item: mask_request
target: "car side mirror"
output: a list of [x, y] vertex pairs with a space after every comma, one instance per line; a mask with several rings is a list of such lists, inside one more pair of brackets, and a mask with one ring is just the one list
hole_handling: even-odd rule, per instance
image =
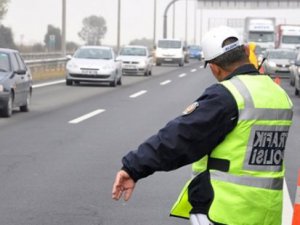
[[25, 75], [27, 71], [25, 70], [17, 70], [16, 69], [15, 74], [20, 75]]
[[72, 59], [72, 56], [71, 55], [67, 55], [66, 58], [68, 60]]

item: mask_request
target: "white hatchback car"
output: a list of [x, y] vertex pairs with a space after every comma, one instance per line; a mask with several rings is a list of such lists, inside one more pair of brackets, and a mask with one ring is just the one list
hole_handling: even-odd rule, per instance
[[130, 45], [121, 48], [119, 54], [120, 55], [116, 58], [121, 61], [122, 61], [122, 70], [123, 74], [132, 74], [148, 76], [148, 75], [152, 75], [153, 59], [152, 55], [149, 53], [148, 48], [144, 46]]
[[74, 53], [73, 57], [69, 56], [70, 60], [67, 62], [66, 69], [66, 85], [78, 84], [81, 82], [104, 82], [109, 83], [109, 85], [115, 87], [117, 84], [122, 85], [122, 72], [121, 63], [115, 59], [115, 55], [113, 50], [111, 47], [95, 46], [82, 46]]

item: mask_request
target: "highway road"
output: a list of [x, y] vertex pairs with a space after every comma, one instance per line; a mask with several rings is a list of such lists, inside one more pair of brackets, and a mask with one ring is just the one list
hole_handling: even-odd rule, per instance
[[[188, 221], [169, 217], [169, 211], [185, 182], [190, 176], [190, 165], [169, 173], [160, 172], [138, 182], [133, 197], [129, 202], [111, 200], [111, 189], [115, 174], [120, 169], [122, 156], [137, 147], [140, 143], [166, 124], [169, 120], [177, 116], [204, 91], [206, 87], [216, 82], [209, 71], [198, 61], [193, 61], [183, 67], [169, 66], [155, 67], [152, 77], [124, 76], [123, 85], [115, 88], [97, 84], [86, 84], [78, 86], [66, 86], [63, 81], [35, 84], [30, 113], [14, 112], [12, 118], [0, 118], [0, 179], [1, 183], [0, 194], [0, 225], [131, 225], [135, 224], [152, 225], [176, 225], [189, 224]], [[300, 98], [294, 96], [294, 92], [287, 80], [282, 80], [282, 86], [290, 95], [295, 105], [294, 124], [287, 144], [286, 161], [286, 181], [289, 193], [285, 199], [288, 205], [284, 213], [288, 218], [291, 212], [292, 203], [295, 197], [297, 173], [300, 163], [297, 145], [299, 130]]]

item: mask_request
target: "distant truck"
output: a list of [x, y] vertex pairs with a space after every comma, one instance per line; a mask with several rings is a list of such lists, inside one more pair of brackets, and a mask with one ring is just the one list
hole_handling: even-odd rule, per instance
[[183, 66], [185, 62], [188, 62], [187, 53], [186, 48], [183, 41], [178, 39], [159, 39], [155, 50], [156, 64], [158, 67], [162, 64], [178, 64], [179, 66]]
[[264, 18], [250, 17], [246, 17], [245, 19], [244, 34], [244, 40], [246, 43], [251, 42], [253, 42], [263, 50], [273, 48], [275, 47], [275, 27], [276, 19], [274, 18]]
[[294, 25], [280, 24], [276, 26], [276, 38], [275, 47], [278, 48], [284, 48], [299, 49], [300, 47], [300, 25]]

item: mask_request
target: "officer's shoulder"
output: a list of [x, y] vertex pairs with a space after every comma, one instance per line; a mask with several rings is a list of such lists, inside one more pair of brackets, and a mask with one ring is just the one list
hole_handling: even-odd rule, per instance
[[215, 83], [217, 84], [214, 84], [208, 87], [205, 91], [206, 94], [209, 94], [220, 95], [221, 97], [225, 95], [225, 96], [230, 93], [229, 92], [227, 89], [228, 88], [223, 87], [225, 86], [219, 83]]

